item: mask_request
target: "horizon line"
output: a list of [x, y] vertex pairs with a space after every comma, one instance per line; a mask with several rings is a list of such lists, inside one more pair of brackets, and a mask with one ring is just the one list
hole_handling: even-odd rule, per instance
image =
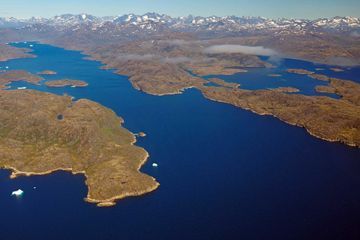
[[360, 17], [353, 16], [349, 15], [343, 16], [338, 15], [329, 17], [306, 18], [304, 17], [299, 18], [295, 17], [281, 17], [273, 18], [260, 16], [248, 15], [237, 15], [233, 14], [229, 15], [210, 15], [206, 16], [190, 14], [178, 16], [173, 16], [165, 13], [153, 12], [147, 12], [140, 14], [132, 13], [128, 13], [113, 15], [104, 15], [102, 16], [84, 12], [80, 13], [63, 13], [54, 15], [50, 17], [36, 16], [27, 17], [27, 18], [8, 16], [10, 17], [4, 17], [0, 15], [0, 18], [14, 18], [20, 20], [28, 20], [32, 18], [38, 18], [49, 19], [65, 15], [87, 15], [99, 18], [114, 17], [118, 17], [122, 16], [129, 15], [143, 16], [149, 14], [155, 14], [168, 16], [172, 18], [182, 18], [191, 16], [194, 17], [204, 17], [202, 18], [219, 17], [221, 18], [228, 17], [253, 18], [261, 18], [274, 20], [281, 19], [307, 20], [327, 19], [338, 18], [336, 17], [343, 18], [355, 18], [359, 19]]

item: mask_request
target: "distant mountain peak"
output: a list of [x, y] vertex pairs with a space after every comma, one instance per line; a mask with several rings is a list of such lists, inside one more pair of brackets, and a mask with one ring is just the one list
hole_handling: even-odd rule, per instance
[[[322, 18], [314, 20], [298, 19], [288, 19], [284, 18], [278, 19], [270, 19], [262, 17], [255, 17], [247, 16], [243, 17], [233, 16], [207, 16], [209, 17], [196, 16], [170, 17], [169, 15], [149, 12], [142, 15], [132, 14], [126, 14], [113, 17], [97, 17], [86, 13], [76, 14], [64, 14], [56, 16], [52, 18], [32, 18], [25, 20], [21, 20], [14, 18], [0, 18], [0, 27], [19, 27], [28, 26], [34, 24], [41, 24], [56, 27], [63, 29], [72, 28], [80, 29], [82, 24], [84, 24], [95, 30], [101, 27], [108, 27], [112, 26], [117, 29], [122, 29], [138, 27], [138, 30], [131, 29], [134, 31], [159, 31], [167, 28], [171, 30], [190, 32], [206, 31], [211, 32], [237, 33], [244, 31], [274, 31], [283, 32], [302, 33], [307, 30], [310, 31], [358, 31], [360, 28], [360, 19], [355, 17], [348, 16], [344, 17]], [[104, 30], [102, 30], [108, 32], [112, 29]]]

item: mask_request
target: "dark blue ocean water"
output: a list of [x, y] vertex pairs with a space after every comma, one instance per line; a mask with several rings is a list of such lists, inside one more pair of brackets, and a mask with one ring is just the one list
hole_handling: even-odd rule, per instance
[[[72, 78], [87, 81], [90, 85], [86, 88], [50, 88], [20, 82], [12, 84], [13, 88], [22, 86], [62, 94], [66, 93], [75, 97], [92, 99], [112, 109], [125, 119], [125, 127], [134, 132], [143, 131], [147, 133], [147, 137], [139, 139], [137, 144], [145, 148], [151, 156], [143, 171], [157, 178], [161, 185], [158, 190], [145, 196], [125, 199], [112, 208], [99, 208], [83, 201], [86, 191], [83, 176], [60, 172], [46, 176], [26, 177], [10, 180], [8, 171], [0, 170], [0, 239], [197, 239], [360, 239], [360, 150], [339, 144], [326, 142], [312, 137], [302, 129], [290, 126], [274, 118], [261, 116], [224, 104], [205, 100], [197, 90], [188, 90], [182, 95], [158, 97], [147, 95], [132, 88], [126, 77], [114, 74], [110, 71], [100, 70], [101, 63], [83, 60], [80, 53], [57, 48], [46, 45], [34, 44], [34, 50], [38, 58], [14, 60], [0, 64], [1, 68], [9, 65], [9, 69], [25, 69], [34, 73], [48, 69], [57, 71], [59, 75], [46, 77], [47, 79]], [[345, 72], [334, 73], [327, 69], [326, 74], [355, 80], [359, 75], [359, 69], [350, 69]], [[284, 60], [283, 64], [288, 64], [293, 67], [311, 69], [317, 67], [310, 63], [293, 60]], [[20, 200], [10, 196], [11, 192], [19, 188], [26, 191]], [[151, 168], [151, 162], [157, 162], [160, 168]], [[27, 44], [16, 44], [23, 47]]]

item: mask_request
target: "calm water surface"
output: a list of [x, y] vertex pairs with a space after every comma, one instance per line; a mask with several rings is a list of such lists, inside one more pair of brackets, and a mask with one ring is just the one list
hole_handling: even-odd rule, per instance
[[243, 89], [255, 90], [262, 89], [271, 89], [281, 87], [293, 87], [299, 89], [298, 94], [324, 96], [326, 96], [338, 99], [341, 97], [339, 95], [326, 93], [319, 93], [315, 91], [315, 87], [319, 85], [328, 85], [327, 81], [321, 81], [311, 78], [306, 75], [295, 74], [286, 72], [287, 69], [294, 68], [306, 69], [315, 73], [327, 75], [333, 77], [352, 80], [360, 83], [360, 68], [342, 68], [344, 72], [334, 72], [329, 66], [318, 64], [316, 65], [310, 62], [291, 59], [283, 59], [276, 62], [271, 62], [268, 57], [261, 57], [263, 60], [268, 61], [274, 65], [274, 68], [255, 68], [251, 69], [246, 73], [240, 73], [229, 76], [219, 76], [215, 75], [205, 76], [208, 78], [217, 77], [229, 82], [235, 82], [240, 84]]
[[[360, 239], [360, 150], [339, 144], [326, 142], [309, 136], [303, 129], [287, 125], [274, 118], [261, 116], [224, 104], [205, 100], [197, 90], [188, 90], [183, 95], [158, 97], [147, 95], [132, 88], [126, 77], [114, 74], [110, 71], [100, 70], [101, 63], [84, 60], [80, 53], [34, 43], [34, 50], [38, 57], [34, 59], [19, 59], [0, 64], [0, 68], [25, 69], [34, 73], [47, 69], [57, 71], [58, 75], [45, 77], [48, 79], [71, 78], [88, 81], [88, 88], [48, 88], [44, 85], [36, 86], [22, 82], [13, 83], [11, 88], [24, 87], [61, 94], [67, 93], [77, 98], [87, 98], [98, 102], [112, 109], [125, 119], [125, 127], [134, 132], [145, 131], [148, 137], [139, 139], [137, 144], [145, 148], [151, 156], [143, 171], [157, 178], [161, 185], [157, 191], [142, 197], [124, 199], [112, 208], [99, 208], [83, 201], [86, 191], [83, 176], [60, 172], [46, 176], [26, 177], [10, 180], [8, 171], [0, 170], [0, 239], [189, 239]], [[360, 76], [358, 67], [339, 73], [331, 72], [327, 66], [319, 66], [306, 62], [294, 60], [284, 60], [277, 69], [252, 70], [241, 77], [231, 76], [232, 81], [238, 81], [246, 88], [252, 89], [277, 87], [283, 85], [267, 82], [264, 72], [280, 72], [289, 67], [312, 69], [324, 67], [323, 74], [355, 80]], [[305, 94], [314, 95], [313, 86], [322, 82], [286, 75], [274, 81], [285, 81], [284, 86], [298, 86]], [[17, 199], [9, 195], [19, 187], [25, 192], [22, 198]], [[158, 162], [159, 168], [151, 168], [151, 162]], [[30, 45], [22, 43], [16, 45], [21, 47]]]

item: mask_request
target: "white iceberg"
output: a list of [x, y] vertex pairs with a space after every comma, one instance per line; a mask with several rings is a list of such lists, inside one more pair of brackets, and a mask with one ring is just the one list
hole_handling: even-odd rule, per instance
[[19, 189], [17, 190], [12, 192], [11, 196], [16, 196], [17, 197], [22, 196], [24, 192], [22, 191], [24, 190]]

